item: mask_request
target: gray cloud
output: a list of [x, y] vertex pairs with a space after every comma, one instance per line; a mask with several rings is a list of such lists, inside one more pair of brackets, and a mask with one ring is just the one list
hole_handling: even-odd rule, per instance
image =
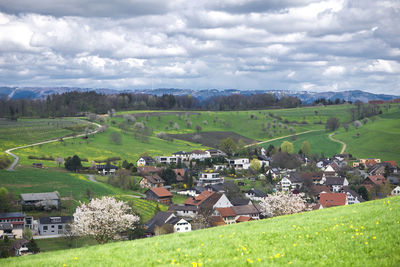
[[128, 88], [149, 88], [153, 84], [157, 87], [204, 88], [273, 89], [310, 90], [316, 91], [360, 89], [369, 91], [400, 94], [400, 30], [399, 1], [270, 1], [266, 4], [260, 1], [241, 0], [211, 1], [119, 1], [115, 2], [71, 1], [42, 1], [34, 4], [20, 0], [0, 2], [0, 84], [23, 86], [67, 86]]

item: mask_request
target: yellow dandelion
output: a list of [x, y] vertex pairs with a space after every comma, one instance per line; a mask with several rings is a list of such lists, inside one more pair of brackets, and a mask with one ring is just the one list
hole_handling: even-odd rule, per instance
[[376, 236], [373, 236], [372, 239], [375, 240], [376, 238]]
[[302, 237], [303, 236], [299, 235], [298, 238], [301, 239]]
[[261, 259], [259, 258], [256, 259], [258, 260], [256, 261], [261, 262]]
[[262, 234], [265, 234], [265, 232], [262, 232]]
[[247, 263], [248, 261], [251, 265], [254, 261], [250, 259], [249, 259], [247, 259]]
[[365, 245], [368, 245], [368, 242], [366, 240]]
[[354, 230], [357, 232], [360, 230], [356, 229]]
[[343, 222], [342, 224], [341, 222], [341, 226], [344, 226]]
[[306, 237], [309, 238], [309, 234], [307, 234]]
[[77, 260], [78, 260], [78, 257], [75, 257], [72, 259]]
[[198, 262], [198, 267], [201, 267], [202, 266], [202, 262]]
[[320, 233], [316, 232], [314, 233], [317, 235]]
[[222, 238], [223, 235], [222, 236], [220, 233], [219, 238]]
[[156, 261], [159, 263], [161, 263], [161, 260], [159, 259]]
[[296, 247], [298, 245], [295, 243], [294, 242], [293, 247]]
[[360, 233], [356, 233], [356, 236], [360, 235], [358, 234]]
[[363, 234], [361, 231], [360, 235], [362, 236]]
[[334, 220], [335, 221], [338, 219], [335, 217]]
[[387, 204], [390, 204], [390, 200], [389, 201], [388, 199]]
[[209, 258], [208, 257], [207, 261], [210, 262], [213, 260]]
[[363, 226], [360, 227], [362, 230], [366, 228]]
[[232, 259], [237, 260], [237, 257], [236, 256]]
[[188, 254], [185, 254], [185, 257], [188, 257]]
[[281, 255], [282, 254], [279, 253], [275, 254], [275, 258], [279, 258]]
[[181, 250], [181, 248], [177, 248], [177, 251], [180, 252]]
[[379, 223], [379, 221], [376, 221], [377, 226]]
[[354, 239], [354, 236], [350, 237], [353, 239]]
[[353, 228], [353, 225], [350, 225], [350, 228]]
[[201, 243], [201, 246], [204, 246], [204, 243]]
[[236, 248], [236, 251], [240, 251], [240, 249], [238, 248]]
[[247, 247], [242, 246], [242, 250], [244, 250], [245, 252], [246, 248]]
[[392, 208], [388, 209], [391, 211], [392, 211]]
[[293, 225], [293, 228], [296, 228], [296, 225]]
[[65, 267], [68, 265], [64, 264], [62, 265]]
[[197, 267], [197, 262], [192, 262], [192, 267]]
[[288, 264], [292, 264], [292, 261], [289, 261]]

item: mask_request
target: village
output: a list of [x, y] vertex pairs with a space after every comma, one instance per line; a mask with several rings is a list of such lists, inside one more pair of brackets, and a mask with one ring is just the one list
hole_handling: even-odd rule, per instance
[[[300, 167], [293, 169], [277, 167], [267, 149], [259, 148], [252, 151], [251, 157], [229, 157], [219, 149], [203, 150], [196, 150], [189, 152], [180, 151], [168, 156], [142, 156], [136, 161], [137, 173], [141, 178], [139, 184], [144, 191], [142, 198], [168, 206], [168, 211], [159, 211], [149, 220], [144, 223], [143, 227], [146, 237], [171, 233], [187, 232], [200, 229], [262, 219], [271, 217], [262, 210], [261, 203], [270, 195], [279, 192], [294, 196], [300, 194], [305, 197], [306, 205], [305, 211], [360, 203], [369, 200], [384, 198], [390, 195], [400, 195], [399, 176], [396, 162], [377, 159], [352, 159], [351, 155], [341, 154], [315, 161], [303, 155], [296, 155], [297, 160], [301, 161]], [[20, 255], [28, 253], [28, 240], [23, 238], [25, 229], [30, 229], [34, 238], [59, 237], [71, 235], [71, 225], [74, 220], [73, 216], [60, 216], [36, 217], [29, 214], [33, 211], [60, 209], [62, 196], [57, 192], [39, 192], [20, 195], [21, 212], [0, 213], [0, 238], [12, 240], [9, 250], [10, 255]], [[103, 176], [114, 176], [121, 167], [110, 164], [96, 165], [96, 172]], [[187, 197], [184, 203], [172, 203], [173, 195]]]

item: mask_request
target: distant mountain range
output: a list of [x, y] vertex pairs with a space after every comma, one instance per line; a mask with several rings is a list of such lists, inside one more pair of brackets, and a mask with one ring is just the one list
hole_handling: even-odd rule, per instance
[[247, 90], [225, 89], [221, 90], [215, 89], [206, 89], [202, 90], [186, 89], [165, 88], [151, 89], [124, 90], [106, 89], [79, 88], [71, 87], [0, 87], [0, 98], [15, 99], [35, 99], [44, 98], [52, 94], [58, 94], [75, 91], [82, 92], [94, 91], [98, 93], [107, 94], [130, 93], [139, 93], [155, 95], [159, 96], [164, 94], [183, 95], [190, 95], [202, 101], [213, 96], [224, 96], [234, 94], [238, 94], [249, 95], [263, 93], [272, 93], [279, 97], [284, 96], [294, 96], [299, 98], [304, 103], [311, 103], [317, 99], [324, 98], [333, 101], [338, 98], [353, 102], [359, 100], [363, 102], [367, 102], [371, 100], [383, 100], [385, 101], [399, 98], [399, 96], [382, 94], [375, 94], [359, 90], [336, 92], [320, 92], [298, 91], [276, 90]]

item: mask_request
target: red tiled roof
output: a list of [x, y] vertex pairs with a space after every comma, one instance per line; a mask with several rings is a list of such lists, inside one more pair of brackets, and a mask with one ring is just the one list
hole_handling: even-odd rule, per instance
[[236, 221], [236, 222], [240, 223], [238, 222], [244, 222], [248, 221], [253, 220], [251, 217], [247, 216], [241, 216], [237, 218]]
[[374, 166], [378, 163], [376, 161], [372, 159], [369, 159], [365, 161], [365, 165], [369, 167]]
[[323, 193], [321, 194], [320, 195], [320, 203], [324, 208], [326, 207], [330, 207], [337, 206], [346, 205], [347, 199], [347, 195], [344, 193]]
[[215, 193], [216, 192], [206, 190], [204, 191], [196, 197], [194, 198], [188, 198], [185, 202], [184, 204], [187, 205], [195, 205], [197, 206], [201, 204], [202, 202]]
[[222, 217], [235, 217], [236, 215], [232, 208], [230, 207], [226, 207], [228, 208], [217, 208], [215, 209], [219, 212]]
[[162, 187], [158, 187], [156, 188], [151, 188], [150, 190], [154, 192], [158, 197], [172, 197], [172, 195], [166, 188]]
[[368, 178], [367, 179], [371, 181], [373, 183], [377, 185], [380, 185], [385, 183], [386, 181], [385, 177], [381, 175], [371, 175], [373, 176], [368, 176]]
[[383, 161], [388, 164], [389, 164], [394, 168], [398, 167], [397, 166], [397, 165], [396, 161]]

